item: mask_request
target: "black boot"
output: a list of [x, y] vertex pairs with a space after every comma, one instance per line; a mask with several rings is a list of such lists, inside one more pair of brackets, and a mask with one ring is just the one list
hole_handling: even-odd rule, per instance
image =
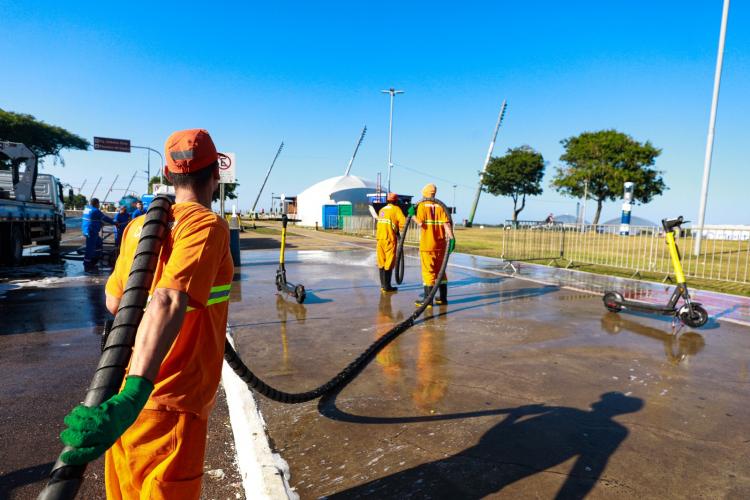
[[[414, 302], [417, 307], [421, 307], [424, 303], [428, 297], [430, 293], [432, 287], [430, 286], [425, 286], [423, 287], [424, 291], [423, 296], [422, 296]], [[429, 303], [427, 307], [432, 307], [432, 303]]]
[[396, 287], [391, 286], [392, 275], [393, 273], [393, 269], [389, 269], [391, 270], [384, 270], [385, 277], [384, 280], [385, 287], [384, 288], [386, 292], [395, 292], [399, 289]]
[[381, 291], [385, 291], [386, 286], [385, 283], [385, 271], [383, 268], [379, 268], [379, 272], [380, 284]]
[[445, 305], [448, 303], [447, 298], [447, 285], [448, 284], [444, 283], [439, 285], [439, 299], [436, 299], [435, 303], [438, 305]]

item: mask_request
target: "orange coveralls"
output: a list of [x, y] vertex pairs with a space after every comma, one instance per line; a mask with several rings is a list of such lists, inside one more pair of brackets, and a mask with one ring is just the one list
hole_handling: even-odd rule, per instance
[[[188, 305], [183, 324], [156, 377], [154, 389], [144, 409], [134, 423], [105, 454], [105, 485], [108, 499], [198, 499], [200, 495], [207, 430], [207, 419], [212, 408], [220, 379], [226, 331], [230, 288], [234, 270], [228, 244], [229, 234], [227, 222], [198, 203], [188, 202], [172, 205], [173, 228], [162, 249], [154, 278], [151, 292], [158, 287], [178, 290], [188, 294]], [[116, 297], [122, 297], [145, 217], [138, 217], [130, 223], [123, 234], [121, 253], [106, 286], [107, 293]]]
[[389, 270], [394, 268], [398, 236], [406, 221], [402, 211], [400, 207], [389, 203], [381, 209], [378, 214], [376, 235], [377, 239], [377, 244], [376, 251], [378, 268]]
[[[446, 239], [445, 224], [449, 222], [449, 218], [442, 207], [438, 204], [427, 201], [418, 205], [415, 217], [421, 221], [420, 246], [421, 267], [424, 286], [434, 286], [446, 251]], [[448, 283], [447, 273], [441, 283]]]

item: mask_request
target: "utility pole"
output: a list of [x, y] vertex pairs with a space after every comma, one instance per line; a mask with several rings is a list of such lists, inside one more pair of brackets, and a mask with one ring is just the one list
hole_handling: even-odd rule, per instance
[[479, 184], [468, 220], [466, 226], [471, 227], [472, 226], [482, 189], [483, 185], [483, 177], [486, 172], [494, 148], [497, 135], [503, 120], [507, 105], [505, 100], [503, 100], [494, 131], [492, 135], [490, 143], [481, 174]]
[[163, 156], [158, 150], [148, 147], [142, 146], [130, 145], [131, 148], [139, 149], [143, 149], [148, 151], [147, 158], [147, 172], [146, 170], [148, 180], [147, 181], [147, 192], [151, 190], [149, 189], [150, 185], [151, 178], [150, 174], [150, 153], [153, 152], [159, 156], [161, 160], [161, 165], [159, 169], [160, 183], [163, 184], [163, 170], [165, 165]]
[[704, 162], [704, 169], [702, 182], [700, 204], [698, 218], [698, 233], [695, 235], [693, 252], [695, 256], [699, 256], [701, 252], [702, 234], [704, 225], [713, 149], [715, 130], [715, 126], [722, 70], [724, 49], [729, 9], [730, 4], [730, 0], [724, 0], [715, 74], [711, 108]]
[[584, 194], [582, 206], [581, 217], [581, 230], [583, 231], [585, 228], [586, 200], [587, 202], [588, 194], [588, 186], [589, 180], [585, 178], [584, 183]]
[[102, 177], [100, 176], [89, 198], [89, 200], [93, 198], [96, 191], [102, 179]]
[[391, 192], [391, 171], [393, 166], [392, 157], [392, 139], [393, 119], [394, 99], [395, 95], [404, 93], [404, 91], [391, 88], [387, 90], [381, 90], [382, 93], [386, 93], [390, 95], [390, 107], [389, 130], [388, 155], [387, 191], [387, 192]]
[[259, 192], [252, 206], [251, 211], [254, 214], [256, 206], [258, 202], [268, 179], [277, 159], [279, 156], [284, 146], [284, 142], [282, 141], [270, 166], [268, 170]]
[[351, 170], [353, 162], [355, 158], [359, 148], [362, 143], [365, 136], [367, 130], [367, 126], [364, 126], [352, 156], [349, 161], [348, 165], [345, 171], [344, 176], [348, 176]]

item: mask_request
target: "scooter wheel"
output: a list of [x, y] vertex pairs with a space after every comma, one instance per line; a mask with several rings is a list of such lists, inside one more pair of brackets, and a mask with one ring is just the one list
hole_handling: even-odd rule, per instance
[[708, 319], [708, 313], [703, 307], [695, 304], [692, 308], [688, 308], [680, 314], [680, 319], [687, 325], [691, 327], [696, 328], [701, 327], [707, 323]]
[[605, 307], [608, 311], [617, 313], [621, 311], [622, 307], [621, 305], [623, 298], [621, 294], [617, 292], [606, 292], [603, 297], [603, 302]]
[[306, 294], [305, 289], [303, 285], [297, 285], [295, 288], [295, 296], [297, 303], [302, 304], [306, 298]]
[[283, 287], [283, 280], [281, 274], [277, 274], [275, 280], [276, 287], [278, 292], [282, 291]]

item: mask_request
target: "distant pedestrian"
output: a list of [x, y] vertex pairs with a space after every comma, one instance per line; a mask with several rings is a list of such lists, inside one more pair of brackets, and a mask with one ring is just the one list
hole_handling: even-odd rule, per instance
[[119, 209], [114, 218], [115, 230], [115, 245], [119, 248], [122, 236], [123, 231], [131, 219], [131, 218], [127, 211], [127, 209], [124, 205], [119, 207]]
[[146, 213], [143, 207], [143, 203], [140, 200], [136, 202], [136, 209], [132, 212], [131, 217], [133, 219]]
[[82, 219], [82, 234], [86, 239], [86, 243], [84, 259], [84, 268], [90, 269], [96, 266], [102, 249], [102, 240], [100, 234], [103, 223], [114, 224], [114, 220], [103, 213], [99, 208], [100, 204], [98, 198], [92, 198], [89, 204], [84, 208]]
[[549, 225], [555, 224], [554, 223], [554, 217], [552, 213], [550, 213], [545, 220], [545, 223]]

